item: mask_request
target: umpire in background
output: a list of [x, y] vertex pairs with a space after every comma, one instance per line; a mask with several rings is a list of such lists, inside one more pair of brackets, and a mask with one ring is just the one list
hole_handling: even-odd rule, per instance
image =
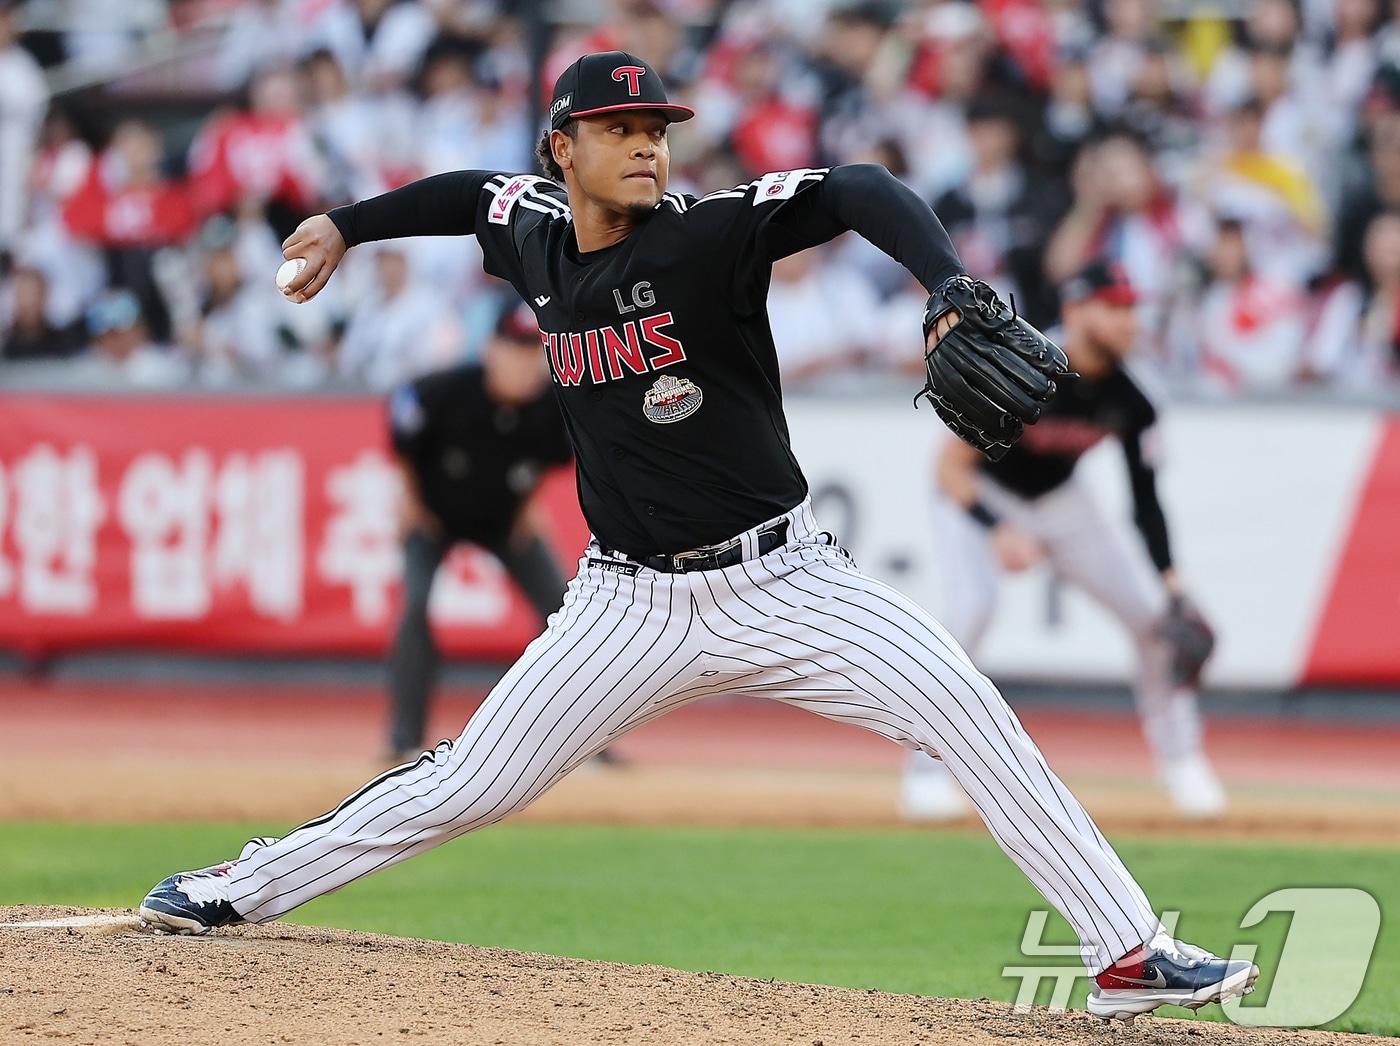
[[429, 374], [395, 390], [388, 401], [391, 439], [404, 479], [400, 519], [404, 548], [404, 608], [388, 666], [393, 706], [390, 744], [393, 755], [411, 757], [421, 750], [430, 690], [438, 673], [439, 655], [428, 621], [429, 595], [435, 573], [454, 543], [470, 542], [490, 551], [502, 564], [543, 620], [560, 607], [567, 582], [525, 506], [548, 467], [572, 460], [567, 433], [553, 393], [536, 319], [527, 307], [516, 302], [503, 309], [480, 362]]

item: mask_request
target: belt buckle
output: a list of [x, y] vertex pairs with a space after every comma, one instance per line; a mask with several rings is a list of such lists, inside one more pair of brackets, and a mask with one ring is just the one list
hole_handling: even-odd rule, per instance
[[700, 547], [671, 555], [672, 566], [675, 571], [683, 573], [687, 571], [686, 563], [714, 557], [737, 546], [739, 542], [738, 537], [724, 542]]

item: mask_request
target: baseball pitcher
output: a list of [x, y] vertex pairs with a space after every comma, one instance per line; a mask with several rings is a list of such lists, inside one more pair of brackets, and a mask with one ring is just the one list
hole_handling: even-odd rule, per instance
[[488, 271], [509, 281], [534, 308], [576, 458], [579, 499], [593, 535], [559, 609], [457, 737], [374, 779], [335, 808], [275, 840], [253, 840], [233, 862], [171, 876], [155, 886], [140, 907], [150, 924], [180, 933], [276, 919], [308, 901], [520, 810], [611, 740], [679, 706], [710, 695], [741, 693], [787, 702], [942, 757], [1004, 851], [1073, 926], [1095, 983], [1089, 1006], [1096, 1014], [1128, 1017], [1170, 1003], [1196, 1007], [1249, 990], [1259, 971], [1248, 961], [1225, 960], [1166, 936], [1143, 892], [1090, 818], [1049, 767], [990, 681], [979, 673], [947, 631], [908, 598], [863, 574], [813, 516], [805, 480], [791, 450], [764, 301], [772, 262], [852, 229], [908, 268], [932, 294], [924, 320], [929, 399], [957, 434], [992, 457], [1002, 457], [1053, 394], [1065, 356], [963, 269], [944, 230], [926, 204], [879, 165], [785, 171], [700, 198], [667, 191], [669, 127], [694, 113], [669, 101], [655, 71], [633, 54], [586, 54], [557, 81], [541, 156], [548, 178], [483, 171], [446, 173], [308, 220], [286, 241], [286, 255], [309, 260], [290, 288], [295, 299], [311, 299], [324, 287], [347, 250], [367, 241], [418, 235], [477, 235]]

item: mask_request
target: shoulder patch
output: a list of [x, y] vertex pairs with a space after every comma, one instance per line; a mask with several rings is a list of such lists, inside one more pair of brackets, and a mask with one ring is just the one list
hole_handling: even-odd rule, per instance
[[767, 201], [784, 199], [793, 197], [804, 180], [819, 180], [825, 176], [827, 169], [794, 169], [796, 170], [769, 173], [760, 178], [756, 184], [752, 203], [755, 207]]
[[495, 191], [488, 212], [488, 222], [493, 224], [508, 225], [511, 213], [520, 197], [535, 183], [547, 180], [534, 175], [518, 175], [508, 180], [505, 185]]

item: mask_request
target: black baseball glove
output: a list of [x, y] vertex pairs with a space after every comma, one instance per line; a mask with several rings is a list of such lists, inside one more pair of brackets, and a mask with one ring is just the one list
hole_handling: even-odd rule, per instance
[[1071, 375], [1064, 352], [1001, 301], [994, 290], [986, 283], [961, 275], [947, 279], [930, 297], [923, 319], [925, 344], [938, 319], [956, 309], [961, 319], [925, 355], [927, 382], [914, 401], [926, 396], [941, 418], [955, 434], [993, 460], [1000, 460], [1022, 433], [1024, 424], [1034, 423], [1056, 391], [1056, 380]]
[[1183, 596], [1173, 596], [1170, 602], [1167, 616], [1160, 627], [1160, 633], [1171, 648], [1170, 674], [1174, 685], [1184, 687], [1195, 687], [1199, 685], [1201, 674], [1215, 647], [1215, 633], [1198, 608]]

